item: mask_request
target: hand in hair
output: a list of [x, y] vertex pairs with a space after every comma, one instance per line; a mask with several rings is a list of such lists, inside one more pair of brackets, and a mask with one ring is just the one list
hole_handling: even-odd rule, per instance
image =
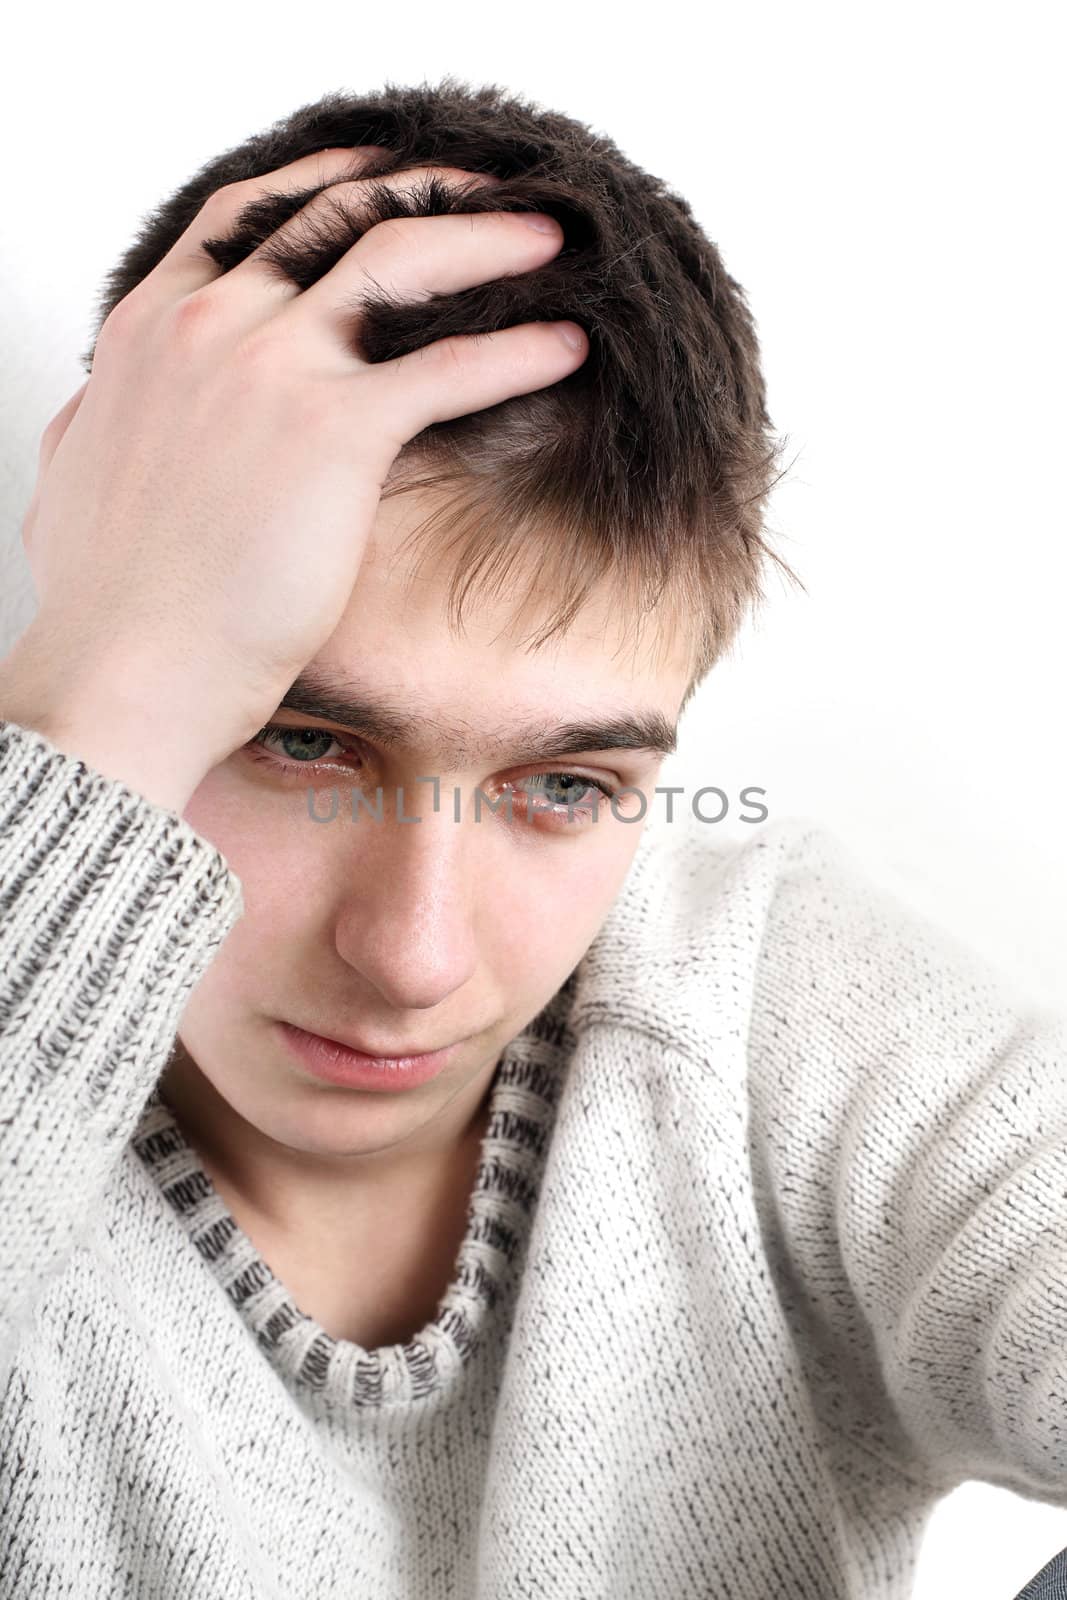
[[[481, 173], [430, 165], [364, 179], [382, 150], [367, 146], [322, 151], [212, 193], [165, 256], [110, 312], [96, 341], [91, 377], [54, 418], [42, 439], [39, 478], [22, 534], [39, 596], [39, 613], [2, 666], [0, 715], [27, 721], [86, 760], [178, 809], [208, 770], [253, 736], [335, 628], [349, 600], [389, 468], [403, 445], [426, 427], [556, 382], [582, 364], [589, 348], [583, 331], [568, 322], [530, 322], [481, 336], [451, 335], [393, 359], [367, 361], [355, 347], [360, 300], [386, 292], [402, 302], [455, 292], [547, 263], [563, 244], [563, 231], [553, 219], [488, 210], [385, 220], [370, 228], [305, 289], [276, 271], [270, 252], [329, 223], [339, 201], [356, 205], [369, 184], [404, 190], [429, 180], [478, 187], [493, 181]], [[222, 271], [204, 242], [283, 184], [294, 184], [292, 215], [237, 266]]]

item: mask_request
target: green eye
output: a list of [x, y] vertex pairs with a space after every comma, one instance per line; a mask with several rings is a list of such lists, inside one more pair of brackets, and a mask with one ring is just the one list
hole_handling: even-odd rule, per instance
[[522, 781], [519, 786], [535, 794], [544, 794], [549, 804], [564, 807], [576, 805], [579, 799], [587, 796], [594, 791], [609, 797], [613, 791], [605, 784], [576, 773], [559, 772], [539, 775]]
[[[282, 773], [289, 773], [301, 766], [312, 766], [329, 758], [333, 761], [347, 749], [336, 736], [327, 730], [310, 727], [293, 727], [274, 724], [263, 727], [247, 747], [254, 758], [272, 765]], [[268, 750], [273, 752], [269, 755], [261, 753]]]
[[278, 727], [264, 731], [276, 734], [282, 747], [283, 753], [290, 758], [299, 761], [316, 761], [324, 759], [331, 744], [339, 743], [335, 737], [327, 731], [313, 728], [299, 728]]

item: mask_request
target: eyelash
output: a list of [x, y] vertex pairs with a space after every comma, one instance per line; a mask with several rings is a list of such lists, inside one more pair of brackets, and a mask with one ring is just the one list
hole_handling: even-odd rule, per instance
[[[310, 733], [329, 738], [343, 749], [349, 749], [338, 737], [326, 729], [274, 724], [268, 724], [263, 727], [245, 749], [251, 759], [268, 765], [285, 779], [299, 772], [314, 771], [329, 759], [324, 757], [315, 762], [292, 761], [262, 754], [255, 747], [265, 748], [263, 740], [293, 734]], [[541, 778], [574, 778], [609, 800], [620, 791], [606, 781], [590, 777], [584, 774], [564, 771], [548, 771], [504, 786], [513, 790]], [[569, 817], [591, 819], [600, 803], [598, 799], [593, 805], [576, 805], [569, 808], [565, 803], [538, 808], [530, 814], [559, 820], [565, 827], [583, 824], [570, 822]]]

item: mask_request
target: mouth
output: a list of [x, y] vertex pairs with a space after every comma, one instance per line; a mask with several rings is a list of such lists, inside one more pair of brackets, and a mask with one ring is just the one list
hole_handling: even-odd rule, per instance
[[[378, 1048], [376, 1045], [348, 1037], [344, 1037], [339, 1033], [325, 1033], [319, 1030], [311, 1030], [300, 1027], [300, 1031], [342, 1050], [348, 1050], [359, 1055], [381, 1061], [395, 1061], [414, 1060], [424, 1056], [434, 1055], [452, 1048], [450, 1044], [428, 1047], [415, 1046], [399, 1049]], [[288, 1023], [288, 1027], [299, 1027], [299, 1025]]]
[[277, 1026], [291, 1049], [314, 1076], [343, 1086], [372, 1089], [393, 1089], [416, 1086], [436, 1076], [450, 1061], [458, 1048], [458, 1043], [428, 1051], [411, 1051], [404, 1055], [380, 1053], [353, 1046], [329, 1036], [317, 1034], [285, 1021], [278, 1021]]

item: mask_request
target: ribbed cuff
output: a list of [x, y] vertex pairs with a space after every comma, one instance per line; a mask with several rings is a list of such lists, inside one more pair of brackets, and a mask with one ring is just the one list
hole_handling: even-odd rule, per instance
[[60, 750], [40, 733], [0, 718], [0, 1090], [4, 1117], [19, 1119], [22, 1103], [58, 1074], [77, 1079], [65, 1087], [84, 1114], [125, 1124], [150, 1091], [169, 1053], [186, 997], [243, 911], [242, 886], [218, 849], [172, 812]]

